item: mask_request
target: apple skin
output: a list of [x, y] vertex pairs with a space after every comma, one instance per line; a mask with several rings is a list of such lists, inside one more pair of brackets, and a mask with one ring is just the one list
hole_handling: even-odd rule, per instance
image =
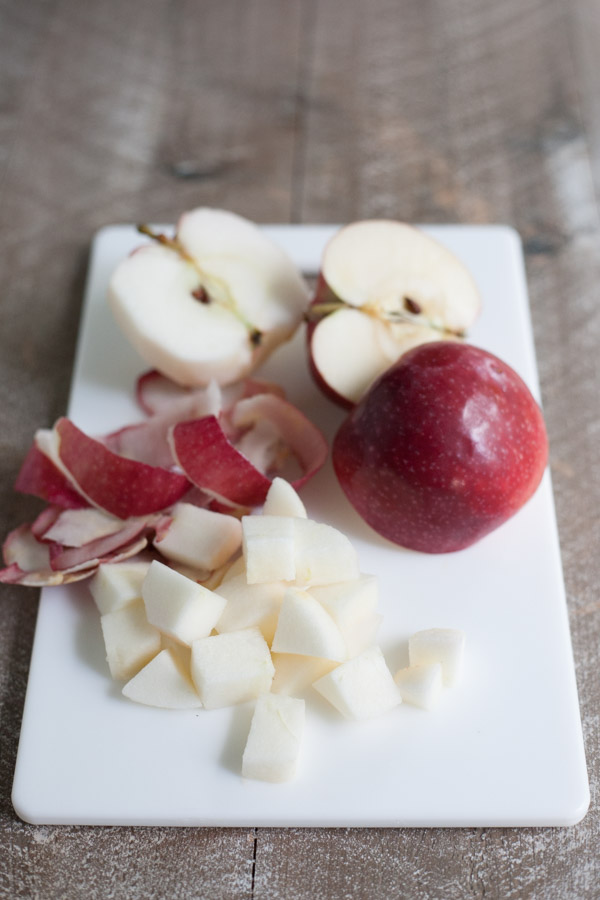
[[542, 412], [524, 382], [511, 367], [485, 350], [463, 343], [435, 342], [416, 347], [380, 376], [340, 428], [334, 440], [332, 454], [335, 473], [350, 502], [367, 523], [382, 536], [406, 548], [428, 553], [445, 553], [467, 548], [513, 516], [537, 489], [547, 463], [548, 443]]

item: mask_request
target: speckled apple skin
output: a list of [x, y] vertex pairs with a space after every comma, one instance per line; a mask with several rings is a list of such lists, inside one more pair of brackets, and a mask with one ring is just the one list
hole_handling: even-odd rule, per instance
[[468, 547], [512, 517], [535, 492], [547, 464], [548, 444], [542, 412], [526, 385], [510, 366], [482, 349], [463, 343], [435, 342], [412, 349], [378, 379], [339, 429], [333, 444], [333, 465], [342, 488], [355, 509], [378, 534], [404, 547], [428, 553], [447, 553]]

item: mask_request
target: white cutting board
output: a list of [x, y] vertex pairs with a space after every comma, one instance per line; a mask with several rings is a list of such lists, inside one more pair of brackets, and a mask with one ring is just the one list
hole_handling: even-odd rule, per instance
[[[349, 507], [328, 464], [302, 491], [310, 516], [344, 529], [357, 547], [362, 569], [379, 575], [384, 619], [379, 639], [392, 671], [407, 663], [406, 640], [416, 630], [439, 626], [465, 629], [468, 651], [461, 685], [445, 692], [437, 709], [429, 713], [404, 704], [385, 717], [363, 723], [346, 722], [314, 693], [307, 704], [307, 722], [301, 762], [296, 780], [280, 786], [244, 780], [240, 774], [241, 756], [251, 715], [251, 705], [216, 711], [167, 711], [139, 706], [125, 699], [108, 675], [98, 616], [84, 583], [42, 591], [13, 790], [14, 807], [24, 820], [35, 823], [236, 826], [510, 826], [571, 825], [585, 816], [589, 795], [551, 485], [548, 473], [534, 498], [512, 520], [467, 551], [434, 557], [400, 549], [377, 537]], [[130, 226], [104, 228], [94, 240], [69, 411], [76, 424], [91, 433], [102, 433], [140, 417], [133, 400], [134, 379], [145, 367], [118, 332], [105, 303], [107, 280], [118, 261], [142, 240]], [[440, 226], [426, 229], [458, 254], [470, 268], [483, 294], [483, 311], [469, 339], [508, 361], [539, 396], [522, 256], [518, 236], [509, 228], [492, 226]], [[331, 437], [344, 415], [314, 388], [305, 365], [304, 336], [300, 333], [292, 344], [282, 348], [262, 372], [283, 382], [291, 398]], [[335, 229], [321, 226], [275, 226], [265, 229], [307, 273], [317, 273], [322, 246]]]

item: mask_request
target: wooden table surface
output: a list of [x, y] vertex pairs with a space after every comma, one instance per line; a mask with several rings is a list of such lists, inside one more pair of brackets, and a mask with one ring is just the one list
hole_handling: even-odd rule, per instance
[[90, 240], [97, 228], [115, 222], [172, 221], [181, 210], [201, 204], [230, 208], [259, 222], [322, 223], [385, 216], [416, 222], [508, 223], [518, 228], [524, 243], [544, 406], [551, 442], [551, 459], [593, 802], [584, 822], [569, 829], [353, 830], [36, 827], [22, 823], [11, 810], [10, 793], [38, 600], [37, 590], [4, 586], [0, 606], [0, 897], [13, 898], [312, 898], [600, 898], [599, 817], [595, 801], [599, 759], [600, 398], [600, 8], [594, 0], [262, 0], [0, 0], [0, 487], [0, 525], [3, 534], [38, 509], [36, 502], [12, 493], [12, 483], [36, 427], [50, 425], [66, 408]]

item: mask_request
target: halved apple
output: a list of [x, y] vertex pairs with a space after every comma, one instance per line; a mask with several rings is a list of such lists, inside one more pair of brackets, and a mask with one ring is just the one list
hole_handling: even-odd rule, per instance
[[250, 221], [225, 210], [199, 208], [181, 215], [174, 238], [156, 234], [146, 227], [141, 227], [142, 232], [155, 239], [155, 243], [140, 248], [121, 263], [112, 275], [109, 287], [109, 302], [118, 323], [134, 347], [146, 361], [182, 385], [203, 385], [214, 379], [220, 384], [229, 384], [242, 378], [255, 368], [283, 341], [289, 338], [301, 321], [308, 302], [307, 286], [291, 260]]
[[354, 223], [340, 230], [325, 247], [315, 298], [309, 310], [309, 358], [312, 374], [320, 388], [333, 400], [343, 406], [351, 407], [359, 400], [372, 382], [407, 350], [424, 342], [461, 338], [476, 318], [480, 305], [478, 289], [468, 270], [452, 252], [422, 231], [403, 223], [386, 220], [371, 220]]

